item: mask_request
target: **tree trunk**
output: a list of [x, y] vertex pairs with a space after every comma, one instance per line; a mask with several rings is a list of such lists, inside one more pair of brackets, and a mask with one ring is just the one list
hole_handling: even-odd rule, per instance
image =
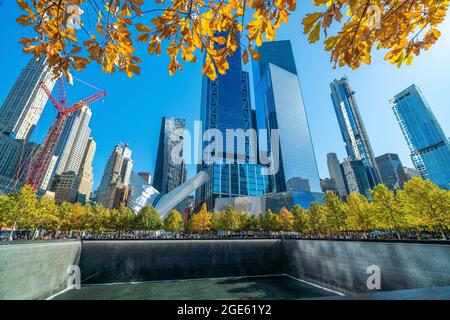
[[11, 241], [13, 240], [13, 234], [16, 229], [17, 224], [18, 220], [17, 218], [14, 222], [13, 227], [9, 235], [8, 240]]

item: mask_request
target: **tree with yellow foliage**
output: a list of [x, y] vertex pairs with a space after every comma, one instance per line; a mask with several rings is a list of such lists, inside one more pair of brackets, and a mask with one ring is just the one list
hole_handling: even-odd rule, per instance
[[206, 203], [203, 203], [199, 212], [191, 217], [188, 222], [188, 229], [190, 232], [203, 233], [211, 230], [212, 226], [212, 215], [207, 209]]
[[406, 210], [407, 224], [413, 226], [420, 230], [428, 230], [435, 231], [441, 234], [444, 239], [448, 239], [448, 231], [450, 228], [450, 192], [439, 188], [435, 184], [428, 180], [423, 180], [419, 178], [413, 178], [405, 183], [404, 188], [402, 192], [404, 208]]
[[321, 209], [323, 214], [324, 220], [324, 224], [323, 228], [331, 234], [335, 234], [347, 230], [346, 221], [346, 215], [344, 209], [345, 205], [335, 192], [326, 192], [324, 199], [324, 203]]
[[405, 229], [405, 216], [401, 206], [398, 203], [394, 193], [390, 190], [383, 184], [379, 184], [371, 190], [371, 192], [373, 199], [371, 205], [374, 214], [375, 220], [375, 224], [377, 228], [385, 230], [391, 230], [396, 232], [399, 239], [401, 238], [399, 232]]
[[281, 230], [286, 231], [292, 231], [293, 229], [294, 221], [294, 217], [292, 213], [286, 208], [284, 207], [280, 210], [279, 215], [279, 222]]
[[180, 213], [176, 210], [174, 209], [170, 211], [168, 215], [164, 220], [163, 225], [164, 223], [164, 230], [174, 232], [183, 230], [183, 220]]
[[[297, 7], [297, 0], [209, 0], [176, 0], [168, 1], [158, 0], [144, 4], [144, 0], [45, 0], [16, 0], [24, 13], [16, 19], [18, 23], [33, 28], [31, 36], [20, 40], [24, 51], [39, 57], [45, 55], [56, 76], [64, 74], [71, 83], [71, 69], [82, 70], [91, 62], [99, 64], [105, 73], [124, 72], [129, 76], [140, 73], [139, 63], [143, 60], [135, 54], [138, 42], [146, 47], [149, 54], [161, 55], [163, 48], [170, 59], [168, 70], [171, 75], [182, 68], [181, 61], [196, 62], [198, 52], [205, 55], [202, 72], [214, 81], [218, 74], [225, 74], [229, 66], [227, 59], [237, 50], [240, 41], [243, 45], [242, 59], [247, 64], [250, 55], [255, 59], [260, 58], [256, 48], [262, 45], [263, 39], [274, 40], [281, 23], [287, 23], [290, 15]], [[355, 69], [363, 62], [370, 63], [372, 48], [388, 50], [385, 59], [400, 66], [403, 62], [411, 63], [413, 55], [419, 55], [422, 50], [428, 50], [440, 36], [438, 26], [444, 21], [449, 0], [314, 0], [313, 4], [321, 11], [306, 14], [303, 20], [304, 30], [311, 42], [318, 42], [323, 34], [325, 49], [331, 52], [331, 60], [335, 66], [347, 65]], [[331, 35], [330, 30], [338, 29], [337, 35]], [[339, 28], [332, 28], [334, 24]]]
[[356, 231], [370, 231], [374, 229], [374, 222], [373, 213], [370, 204], [365, 196], [353, 192], [348, 195], [346, 199], [347, 203], [344, 207], [344, 209], [346, 216], [346, 223], [348, 226], [349, 230]]

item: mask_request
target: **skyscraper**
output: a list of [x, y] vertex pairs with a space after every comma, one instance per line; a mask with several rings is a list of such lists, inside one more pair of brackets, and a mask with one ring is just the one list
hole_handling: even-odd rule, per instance
[[96, 144], [93, 138], [91, 136], [88, 140], [82, 160], [78, 174], [80, 181], [77, 196], [77, 200], [82, 203], [86, 203], [89, 199], [91, 194], [93, 182], [93, 169], [92, 164], [96, 149]]
[[10, 133], [0, 130], [0, 193], [9, 194], [18, 191], [25, 181], [28, 169], [27, 165], [35, 151], [39, 148], [38, 144], [21, 140], [14, 139]]
[[45, 58], [37, 60], [33, 57], [22, 71], [9, 93], [0, 110], [0, 129], [13, 133], [16, 139], [28, 140], [32, 132], [40, 117], [44, 107], [47, 101], [48, 97], [44, 91], [40, 86], [41, 81], [51, 90], [55, 84], [55, 80], [51, 71], [47, 66]]
[[[182, 160], [183, 154], [183, 132], [185, 128], [185, 120], [173, 118], [163, 117], [161, 122], [161, 126], [157, 156], [155, 167], [153, 185], [160, 193], [167, 193], [183, 183], [186, 179], [186, 170], [184, 160], [177, 164], [177, 160]], [[171, 154], [180, 149], [179, 155], [179, 159], [173, 159]]]
[[395, 96], [390, 102], [396, 118], [409, 148], [414, 166], [420, 173], [423, 179], [429, 179], [435, 183], [441, 188], [450, 189], [450, 145], [449, 141], [433, 113], [420, 88], [413, 84]]
[[350, 193], [354, 192], [365, 196], [369, 199], [371, 198], [370, 189], [370, 185], [367, 174], [366, 167], [362, 160], [352, 160], [348, 158], [343, 161], [342, 166], [342, 170], [344, 173], [345, 180], [348, 192]]
[[344, 176], [343, 175], [341, 166], [336, 153], [328, 153], [327, 156], [327, 164], [330, 177], [333, 181], [335, 185], [337, 192], [340, 197], [344, 197], [348, 194], [346, 189]]
[[338, 122], [345, 145], [347, 154], [351, 160], [361, 160], [363, 164], [371, 187], [373, 187], [382, 181], [375, 162], [372, 148], [361, 116], [354, 96], [355, 92], [351, 89], [347, 78], [344, 77], [339, 80], [335, 79], [330, 85], [331, 91], [331, 97]]
[[[203, 134], [209, 129], [217, 129], [223, 134], [223, 148], [225, 149], [237, 140], [226, 139], [226, 129], [234, 130], [241, 129], [245, 131], [252, 128], [249, 76], [248, 72], [242, 71], [241, 51], [239, 47], [233, 56], [228, 58], [229, 68], [225, 75], [219, 75], [217, 79], [213, 81], [203, 75], [201, 105], [201, 117]], [[267, 177], [261, 175], [261, 167], [248, 161], [248, 154], [240, 155], [245, 157], [244, 163], [233, 162], [228, 164], [225, 158], [237, 160], [238, 154], [235, 147], [233, 154], [217, 154], [218, 159], [223, 156], [222, 164], [217, 161], [212, 165], [205, 162], [198, 166], [198, 171], [206, 171], [210, 179], [196, 192], [196, 205], [205, 202], [209, 208], [214, 208], [214, 198], [233, 197], [264, 194], [267, 186]], [[245, 149], [246, 154], [249, 147], [249, 143], [246, 138]], [[208, 146], [210, 142], [204, 141], [202, 151]]]
[[78, 173], [82, 163], [88, 141], [90, 136], [91, 130], [89, 127], [89, 123], [92, 113], [88, 106], [84, 106], [84, 107], [76, 111], [69, 116], [65, 124], [58, 142], [55, 149], [55, 155], [58, 156], [58, 162], [55, 171], [56, 174], [60, 174], [64, 172], [71, 172]]
[[117, 191], [121, 192], [123, 188], [129, 185], [130, 177], [133, 164], [131, 157], [132, 152], [127, 145], [116, 145], [109, 158], [104, 171], [99, 188], [96, 193], [96, 202], [106, 207], [112, 209], [117, 201], [116, 196]]
[[[317, 200], [322, 194], [317, 166], [306, 113], [302, 96], [298, 74], [290, 41], [275, 41], [273, 42], [266, 42], [259, 48], [260, 60], [254, 62], [253, 67], [256, 113], [258, 129], [266, 129], [268, 133], [267, 142], [271, 140], [271, 130], [279, 130], [279, 158], [275, 159], [274, 146], [259, 140], [259, 149], [272, 152], [272, 161], [280, 163], [278, 172], [271, 176], [272, 192], [283, 192], [288, 191], [296, 193], [294, 198], [298, 197], [299, 204], [305, 207], [309, 207], [310, 199]], [[302, 197], [308, 200], [303, 201]]]
[[375, 158], [382, 180], [385, 185], [392, 190], [403, 189], [403, 184], [407, 181], [407, 177], [400, 160], [398, 154], [388, 153], [384, 154]]

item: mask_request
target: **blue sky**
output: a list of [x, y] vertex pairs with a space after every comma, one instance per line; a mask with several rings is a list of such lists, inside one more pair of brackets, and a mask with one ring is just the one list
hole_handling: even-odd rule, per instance
[[[341, 160], [346, 156], [344, 146], [330, 99], [329, 83], [335, 78], [347, 75], [356, 97], [375, 155], [380, 155], [387, 152], [398, 153], [404, 165], [412, 166], [406, 144], [388, 102], [395, 94], [414, 83], [421, 88], [446, 134], [450, 133], [450, 23], [449, 19], [441, 26], [442, 36], [432, 48], [415, 59], [412, 66], [406, 66], [399, 69], [383, 60], [384, 53], [375, 53], [372, 64], [353, 71], [348, 68], [333, 69], [329, 61], [329, 53], [324, 51], [322, 43], [308, 44], [306, 35], [302, 33], [301, 20], [306, 12], [311, 12], [311, 6], [301, 4], [288, 24], [282, 26], [277, 35], [277, 40], [291, 40], [298, 70], [320, 176], [327, 177], [326, 152], [336, 152]], [[168, 57], [164, 56], [149, 56], [143, 47], [140, 54], [143, 59], [141, 74], [130, 79], [123, 74], [105, 75], [95, 63], [76, 76], [109, 92], [103, 101], [92, 105], [93, 115], [90, 124], [92, 135], [97, 143], [97, 150], [94, 160], [94, 186], [98, 186], [108, 157], [115, 144], [121, 142], [128, 143], [133, 153], [135, 171], [149, 171], [153, 174], [155, 164], [161, 117], [170, 116], [186, 118], [189, 130], [193, 128], [193, 121], [200, 118], [201, 64], [183, 64], [184, 70], [171, 77], [167, 72]], [[0, 83], [0, 103], [4, 101], [13, 84], [30, 57], [24, 54], [18, 40], [30, 31], [15, 23], [15, 18], [21, 14], [14, 0], [0, 0], [0, 35], [2, 42], [0, 58], [3, 62]], [[35, 139], [41, 141], [55, 115], [53, 108], [48, 102], [35, 134]], [[69, 104], [94, 93], [89, 87], [76, 83], [67, 90]], [[188, 167], [189, 175], [194, 174], [194, 165]], [[251, 72], [250, 64], [244, 68]]]

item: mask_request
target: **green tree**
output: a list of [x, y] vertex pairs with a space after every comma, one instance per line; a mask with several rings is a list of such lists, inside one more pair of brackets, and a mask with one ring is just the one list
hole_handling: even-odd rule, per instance
[[116, 209], [111, 211], [111, 228], [114, 230], [119, 231], [130, 230], [133, 228], [133, 224], [134, 214], [131, 209], [127, 207], [124, 203], [120, 203], [119, 207]]
[[341, 232], [346, 230], [347, 226], [346, 225], [346, 216], [344, 208], [345, 204], [341, 200], [336, 193], [332, 192], [327, 192], [324, 199], [324, 203], [321, 209], [323, 210], [325, 221], [324, 219], [325, 228], [329, 233], [333, 234]]
[[158, 213], [154, 207], [148, 205], [146, 206], [145, 206], [140, 210], [136, 216], [136, 225], [138, 229], [143, 230], [160, 230], [163, 226], [163, 225], [160, 214]]
[[321, 207], [319, 203], [315, 202], [311, 204], [311, 205], [307, 212], [308, 214], [308, 230], [310, 234], [314, 236], [318, 236], [323, 235], [324, 225], [325, 227], [324, 220], [325, 220], [323, 212]]
[[211, 217], [211, 221], [212, 227], [211, 225], [211, 230], [214, 231], [224, 230], [223, 223], [222, 213], [220, 212], [212, 212]]
[[292, 211], [293, 217], [293, 230], [297, 232], [303, 233], [307, 233], [308, 231], [308, 217], [307, 210], [303, 209], [300, 205], [295, 205]]
[[425, 181], [420, 178], [413, 178], [405, 183], [404, 190], [401, 194], [403, 204], [406, 211], [406, 217], [409, 226], [417, 226], [439, 232], [444, 239], [448, 239], [448, 230], [450, 226], [450, 191], [444, 190], [439, 188], [432, 182], [428, 180]]
[[388, 230], [392, 230], [396, 231], [399, 239], [401, 238], [399, 231], [403, 230], [404, 224], [404, 212], [398, 204], [396, 199], [394, 193], [390, 190], [383, 184], [379, 184], [371, 190], [371, 192], [373, 199], [371, 204], [376, 222], [375, 224], [377, 228]]
[[349, 229], [355, 231], [369, 231], [374, 228], [373, 216], [372, 212], [371, 207], [366, 197], [360, 194], [354, 193], [353, 192], [348, 195], [347, 200], [347, 204], [344, 208], [346, 213], [346, 222]]
[[33, 217], [37, 211], [38, 203], [36, 198], [34, 189], [30, 185], [26, 185], [21, 188], [19, 192], [11, 196], [11, 200], [12, 199], [9, 213], [10, 217], [8, 220], [12, 223], [12, 226], [10, 234], [9, 239], [12, 240], [12, 236], [14, 231], [16, 230], [17, 226], [26, 227], [33, 227]]
[[12, 197], [5, 195], [0, 195], [0, 228], [5, 227], [10, 225], [11, 221], [10, 222], [11, 216], [11, 211], [13, 207], [13, 204]]
[[279, 215], [274, 213], [269, 209], [265, 214], [263, 220], [263, 225], [264, 231], [272, 231], [277, 232], [275, 231], [280, 231], [281, 227], [280, 223], [280, 219]]
[[41, 227], [47, 230], [55, 230], [58, 224], [59, 216], [59, 208], [56, 204], [53, 197], [45, 195], [38, 202], [37, 210], [35, 212], [33, 216], [33, 223], [35, 227], [35, 232], [33, 232], [33, 240]]
[[180, 213], [176, 210], [171, 210], [168, 215], [164, 220], [164, 230], [174, 232], [183, 230], [183, 220]]
[[223, 229], [229, 231], [238, 231], [241, 227], [241, 218], [239, 213], [230, 205], [226, 209], [222, 214], [222, 221]]
[[263, 222], [261, 217], [256, 215], [253, 215], [249, 217], [244, 228], [248, 231], [262, 231], [263, 229]]
[[68, 231], [72, 230], [72, 227], [70, 219], [73, 214], [73, 206], [72, 204], [67, 202], [63, 202], [63, 203], [59, 205], [58, 216], [58, 224], [56, 228], [56, 231], [57, 235], [60, 231], [60, 230], [64, 231]]

